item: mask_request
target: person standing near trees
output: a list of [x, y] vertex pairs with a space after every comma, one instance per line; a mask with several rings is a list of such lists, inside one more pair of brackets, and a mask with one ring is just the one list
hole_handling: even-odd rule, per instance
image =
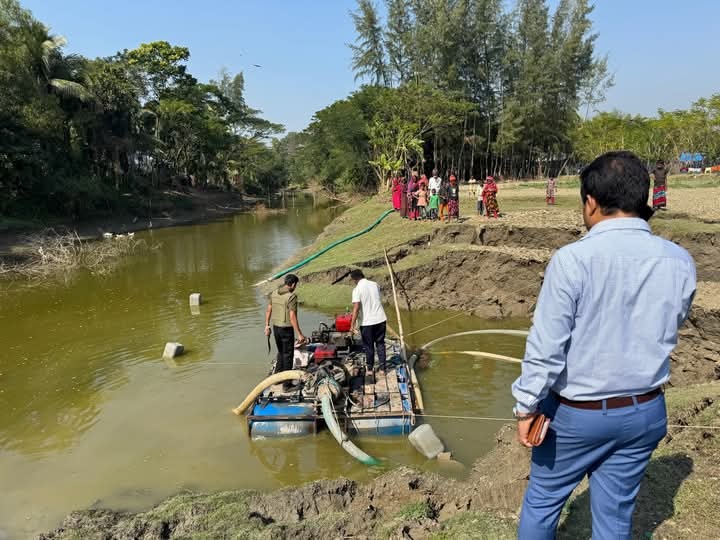
[[438, 170], [433, 168], [432, 176], [429, 180], [429, 184], [428, 188], [430, 193], [432, 193], [432, 189], [436, 190], [436, 194], [439, 190], [440, 186], [442, 182], [441, 178], [438, 175]]
[[[521, 444], [532, 448], [530, 476], [522, 508], [518, 533], [520, 540], [553, 540], [562, 509], [571, 493], [587, 474], [589, 478], [593, 539], [630, 539], [636, 497], [652, 452], [667, 433], [667, 415], [662, 387], [670, 378], [670, 355], [678, 341], [678, 332], [688, 315], [696, 289], [696, 270], [692, 257], [681, 247], [653, 234], [646, 220], [653, 214], [647, 203], [651, 180], [642, 162], [631, 152], [609, 152], [595, 159], [580, 175], [583, 219], [589, 233], [583, 238], [556, 251], [547, 266], [526, 346], [521, 375], [511, 386], [516, 401], [517, 435]], [[529, 430], [534, 417], [541, 413], [552, 419], [545, 440], [529, 442]]]
[[653, 201], [652, 206], [654, 210], [660, 209], [662, 210], [666, 210], [667, 200], [666, 201], [667, 183], [667, 179], [668, 173], [663, 160], [658, 160], [654, 169], [650, 172], [654, 177], [654, 182], [652, 200]]
[[448, 214], [448, 189], [446, 183], [440, 177], [440, 186], [437, 192], [439, 200], [439, 221], [443, 221], [445, 216]]
[[277, 349], [277, 356], [275, 373], [292, 369], [296, 332], [299, 342], [305, 342], [305, 338], [300, 328], [297, 316], [298, 304], [296, 290], [299, 279], [295, 274], [287, 274], [284, 278], [284, 284], [270, 294], [265, 317], [265, 335], [269, 337], [272, 331], [274, 335]]
[[487, 176], [482, 192], [487, 217], [491, 217], [498, 218], [499, 212], [499, 208], [497, 200], [498, 187], [493, 176]]
[[449, 179], [450, 180], [450, 184], [447, 189], [448, 220], [448, 223], [453, 217], [459, 222], [459, 200], [460, 190], [455, 176], [451, 175]]
[[546, 205], [555, 205], [556, 189], [557, 189], [556, 180], [555, 178], [549, 178], [546, 185]]
[[407, 194], [407, 185], [406, 181], [404, 177], [400, 177], [399, 180], [400, 206], [400, 214], [402, 218], [407, 218], [408, 207]]

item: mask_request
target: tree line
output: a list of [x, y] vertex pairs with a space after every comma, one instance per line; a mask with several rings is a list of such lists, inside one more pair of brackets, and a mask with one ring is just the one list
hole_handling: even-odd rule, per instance
[[[605, 58], [595, 55], [596, 34], [592, 30], [589, 0], [561, 0], [552, 13], [544, 0], [518, 0], [508, 12], [504, 0], [385, 0], [381, 10], [372, 0], [358, 0], [356, 10], [351, 13], [357, 36], [351, 45], [352, 67], [358, 80], [369, 83], [365, 88], [319, 112], [301, 138], [303, 151], [296, 154], [297, 161], [309, 163], [309, 171], [327, 183], [352, 178], [360, 185], [375, 186], [397, 170], [416, 167], [428, 172], [433, 168], [465, 178], [471, 175], [500, 174], [508, 176], [529, 176], [556, 173], [573, 154], [572, 134], [580, 121], [579, 110], [589, 110], [604, 99], [604, 92], [612, 83]], [[321, 156], [328, 158], [331, 163], [315, 159]]]
[[244, 101], [244, 75], [222, 71], [216, 79], [203, 84], [186, 69], [190, 50], [160, 40], [104, 58], [91, 59], [64, 52], [65, 39], [53, 33], [15, 0], [0, 0], [0, 185], [0, 214], [30, 216], [62, 215], [78, 218], [101, 212], [112, 212], [124, 206], [147, 206], [153, 193], [169, 187], [190, 184], [199, 187], [238, 187], [247, 192], [270, 193], [285, 181], [286, 175], [281, 156], [267, 141], [284, 129], [264, 119]]
[[356, 10], [350, 13], [356, 29], [355, 41], [349, 45], [356, 79], [367, 84], [358, 91], [318, 112], [305, 132], [289, 134], [284, 149], [291, 179], [314, 178], [333, 189], [375, 189], [386, 184], [388, 176], [415, 168], [429, 174], [433, 168], [466, 179], [490, 174], [506, 177], [537, 177], [573, 172], [600, 153], [612, 149], [632, 149], [649, 163], [661, 158], [672, 162], [683, 152], [702, 152], [708, 163], [720, 157], [720, 95], [697, 101], [689, 110], [660, 111], [655, 119], [616, 112], [598, 113], [596, 109], [613, 83], [606, 57], [595, 54], [596, 35], [589, 18], [593, 10], [588, 0], [560, 0], [552, 12], [544, 0], [518, 0], [511, 6], [501, 0], [385, 0], [381, 6], [370, 0], [358, 0]]

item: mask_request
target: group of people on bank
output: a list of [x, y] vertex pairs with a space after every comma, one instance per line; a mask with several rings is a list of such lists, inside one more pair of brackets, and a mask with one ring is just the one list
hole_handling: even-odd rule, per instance
[[[460, 220], [460, 187], [456, 176], [451, 174], [446, 182], [438, 173], [438, 169], [433, 169], [431, 178], [427, 178], [424, 174], [419, 177], [417, 171], [413, 170], [409, 178], [398, 176], [392, 179], [392, 201], [393, 207], [404, 219], [442, 221]], [[477, 196], [477, 209], [478, 215], [485, 215], [497, 219], [500, 215], [497, 199], [497, 184], [494, 177], [488, 176], [485, 181], [479, 184], [472, 178], [469, 183], [473, 186], [470, 192], [471, 196]], [[474, 188], [479, 185], [478, 189]]]

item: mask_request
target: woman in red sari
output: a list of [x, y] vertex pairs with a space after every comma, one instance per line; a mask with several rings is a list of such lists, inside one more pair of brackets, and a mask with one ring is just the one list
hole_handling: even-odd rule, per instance
[[491, 217], [498, 218], [499, 212], [499, 207], [497, 201], [497, 196], [498, 188], [494, 178], [492, 176], [488, 176], [482, 191], [482, 195], [485, 206], [487, 217]]
[[399, 178], [395, 177], [392, 181], [392, 201], [393, 207], [395, 211], [400, 211], [401, 207], [401, 188]]

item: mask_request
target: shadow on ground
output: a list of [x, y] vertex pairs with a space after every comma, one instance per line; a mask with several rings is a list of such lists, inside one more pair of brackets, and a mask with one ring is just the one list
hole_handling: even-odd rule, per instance
[[[652, 538], [656, 529], [660, 524], [674, 515], [675, 511], [674, 499], [682, 483], [693, 472], [693, 460], [685, 454], [673, 454], [652, 459], [646, 472], [638, 499], [633, 521], [633, 538], [647, 539]], [[558, 531], [558, 538], [563, 539], [582, 539], [591, 537], [590, 491], [586, 490], [571, 502], [567, 509], [567, 516]]]

